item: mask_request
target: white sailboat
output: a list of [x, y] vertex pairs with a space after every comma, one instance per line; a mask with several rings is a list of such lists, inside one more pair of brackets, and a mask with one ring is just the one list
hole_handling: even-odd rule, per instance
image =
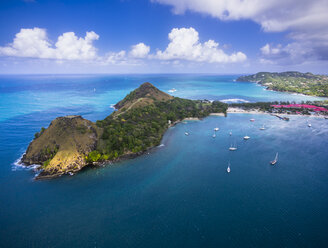
[[214, 127], [214, 131], [219, 131], [219, 128], [217, 126], [215, 129]]
[[232, 145], [232, 143], [229, 149], [231, 151], [236, 151], [237, 149], [236, 143], [233, 147]]
[[278, 161], [278, 152], [277, 152], [274, 160], [270, 162], [271, 165], [275, 165]]
[[244, 135], [244, 140], [246, 140], [250, 139], [250, 137], [246, 135], [245, 137]]
[[264, 125], [261, 125], [263, 126], [259, 129], [261, 130], [265, 130], [266, 129]]
[[230, 173], [231, 169], [230, 168], [230, 161], [227, 168], [227, 173]]
[[188, 136], [190, 134], [187, 132], [185, 132], [185, 135]]

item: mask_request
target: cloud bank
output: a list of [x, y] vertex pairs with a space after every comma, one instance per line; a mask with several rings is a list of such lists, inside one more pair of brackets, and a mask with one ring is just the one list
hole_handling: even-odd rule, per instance
[[216, 18], [223, 20], [233, 20], [250, 19], [260, 24], [265, 31], [278, 31], [302, 29], [325, 28], [328, 22], [327, 18], [328, 6], [327, 0], [265, 0], [267, 1], [259, 0], [185, 0], [153, 0], [151, 1], [173, 6], [174, 13], [181, 14], [188, 10], [208, 14]]
[[[296, 62], [296, 57], [301, 60], [297, 63], [301, 63], [308, 59], [315, 60], [328, 60], [328, 0], [232, 0], [172, 0], [150, 0], [154, 2], [171, 6], [174, 14], [182, 14], [187, 11], [206, 14], [224, 21], [251, 20], [259, 24], [265, 32], [280, 32], [285, 31], [288, 33], [287, 38], [293, 40], [283, 48], [278, 44], [272, 46], [270, 53], [264, 54], [267, 59], [275, 59], [285, 55], [287, 59], [292, 60]], [[301, 53], [302, 56], [296, 56], [296, 53]], [[276, 48], [280, 50], [279, 57]]]
[[226, 63], [241, 62], [245, 61], [247, 57], [244, 53], [240, 52], [233, 53], [229, 55], [219, 48], [219, 44], [213, 40], [209, 40], [203, 43], [199, 42], [199, 33], [193, 28], [176, 28], [172, 29], [168, 36], [170, 41], [166, 49], [162, 51], [157, 49], [156, 54], [150, 54], [151, 47], [141, 42], [131, 46], [129, 51], [123, 50], [116, 52], [108, 52], [104, 55], [98, 55], [98, 51], [93, 42], [99, 39], [99, 35], [93, 31], [87, 32], [84, 38], [76, 36], [74, 32], [66, 32], [59, 36], [54, 46], [49, 39], [46, 30], [36, 27], [32, 29], [22, 29], [15, 36], [12, 43], [6, 46], [0, 47], [0, 56], [18, 57], [22, 57], [44, 59], [52, 59], [62, 61], [69, 60], [95, 62], [104, 65], [108, 64], [127, 65], [133, 65], [142, 64], [141, 61], [150, 60], [163, 60], [167, 61], [172, 60], [176, 65], [178, 61], [204, 62], [209, 63]]

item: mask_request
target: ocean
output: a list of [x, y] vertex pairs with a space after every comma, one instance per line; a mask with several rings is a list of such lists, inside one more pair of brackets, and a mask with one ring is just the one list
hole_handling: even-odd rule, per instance
[[[65, 176], [52, 180], [34, 181], [34, 170], [25, 168], [15, 163], [22, 155], [36, 132], [42, 127], [47, 127], [51, 120], [59, 116], [78, 114], [93, 121], [105, 118], [113, 111], [112, 105], [142, 83], [148, 81], [165, 92], [175, 88], [173, 95], [184, 98], [218, 100], [228, 102], [283, 101], [317, 100], [321, 98], [269, 91], [254, 83], [234, 82], [238, 75], [151, 75], [0, 75], [0, 247], [188, 247], [328, 247], [327, 229], [328, 223], [328, 121], [322, 118], [293, 116], [288, 123], [270, 115], [230, 114], [226, 117], [211, 116], [199, 121], [187, 121], [170, 128], [163, 137], [162, 144], [140, 157], [95, 169], [88, 168], [73, 176]], [[279, 162], [273, 167], [269, 162], [274, 159], [276, 152], [279, 152]], [[230, 144], [237, 144], [237, 151], [229, 151]], [[213, 138], [213, 129], [217, 125], [220, 129]], [[231, 172], [227, 174], [227, 167], [230, 162]], [[251, 136], [249, 140], [242, 140], [245, 135]], [[267, 130], [258, 130], [264, 124]], [[249, 122], [252, 117], [256, 122]]]

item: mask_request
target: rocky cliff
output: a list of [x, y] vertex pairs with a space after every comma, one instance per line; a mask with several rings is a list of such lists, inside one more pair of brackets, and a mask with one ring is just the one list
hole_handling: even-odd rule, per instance
[[22, 159], [22, 162], [27, 165], [36, 164], [40, 164], [43, 170], [38, 177], [40, 178], [53, 177], [61, 175], [66, 173], [80, 171], [86, 164], [86, 155], [96, 148], [98, 138], [103, 131], [94, 124], [94, 123], [79, 116], [68, 116], [64, 117], [59, 117], [52, 121], [48, 128], [36, 135], [36, 137], [30, 144]]

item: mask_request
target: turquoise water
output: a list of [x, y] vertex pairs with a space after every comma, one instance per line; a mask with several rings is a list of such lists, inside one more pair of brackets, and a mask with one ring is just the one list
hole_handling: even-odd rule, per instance
[[[267, 115], [231, 114], [226, 117], [211, 116], [201, 121], [190, 121], [179, 124], [167, 131], [160, 146], [140, 157], [97, 169], [87, 169], [72, 177], [67, 176], [47, 181], [33, 181], [34, 171], [13, 165], [15, 161], [22, 155], [35, 132], [59, 115], [77, 113], [92, 120], [102, 119], [113, 111], [109, 107], [142, 82], [149, 81], [165, 91], [176, 87], [175, 95], [189, 98], [261, 100], [305, 100], [313, 98], [267, 91], [255, 84], [232, 82], [237, 76], [154, 75], [87, 76], [1, 76], [0, 84], [0, 247], [327, 247], [328, 203], [328, 120], [308, 117], [292, 117], [289, 123]], [[279, 151], [279, 161], [275, 167], [268, 164]], [[230, 144], [236, 142], [238, 149], [235, 153], [228, 151]], [[211, 138], [215, 126], [221, 127], [216, 138]], [[230, 160], [231, 174], [225, 171]], [[252, 138], [247, 141], [241, 139], [246, 134]], [[263, 131], [258, 130], [264, 124], [267, 129]], [[249, 118], [256, 118], [255, 122], [250, 122]], [[185, 130], [189, 132], [189, 136], [184, 135]], [[312, 127], [306, 125], [310, 122]]]

